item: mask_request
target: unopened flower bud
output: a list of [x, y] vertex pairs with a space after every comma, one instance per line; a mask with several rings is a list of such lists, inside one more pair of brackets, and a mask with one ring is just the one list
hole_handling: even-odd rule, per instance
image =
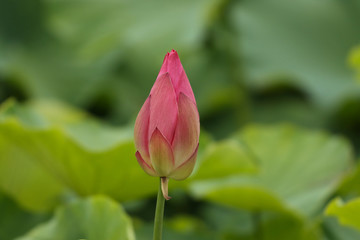
[[134, 132], [135, 146], [137, 151], [136, 156], [140, 165], [146, 173], [152, 176], [180, 180], [187, 178], [193, 170], [195, 163], [198, 149], [200, 129], [199, 116], [194, 95], [188, 79], [176, 51], [172, 50], [171, 52], [166, 54], [162, 67], [148, 97], [142, 107], [137, 117]]

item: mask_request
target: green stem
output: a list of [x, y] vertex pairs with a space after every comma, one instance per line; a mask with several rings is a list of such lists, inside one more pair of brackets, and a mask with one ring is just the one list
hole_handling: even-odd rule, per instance
[[154, 223], [154, 227], [153, 240], [161, 240], [162, 238], [163, 219], [164, 213], [165, 197], [164, 199], [161, 187], [161, 179], [160, 177], [160, 182], [158, 190], [157, 201], [155, 215]]

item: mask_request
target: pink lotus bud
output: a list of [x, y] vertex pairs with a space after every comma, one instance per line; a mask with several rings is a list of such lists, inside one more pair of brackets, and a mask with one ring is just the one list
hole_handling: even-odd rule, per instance
[[172, 50], [171, 52], [166, 54], [158, 76], [150, 92], [137, 117], [134, 131], [135, 145], [137, 150], [136, 155], [138, 162], [145, 172], [152, 176], [171, 178], [177, 180], [182, 180], [188, 177], [191, 173], [194, 167], [198, 149], [200, 129], [199, 116], [194, 95], [189, 82], [176, 51]]

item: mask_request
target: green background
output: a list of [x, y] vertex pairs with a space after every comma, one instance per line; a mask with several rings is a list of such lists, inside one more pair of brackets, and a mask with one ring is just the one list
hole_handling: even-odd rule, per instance
[[213, 240], [347, 240], [360, 239], [360, 167], [358, 163], [360, 148], [360, 0], [310, 0], [184, 0], [180, 1], [78, 0], [1, 0], [0, 8], [0, 240], [115, 240], [152, 239], [152, 228], [158, 180], [145, 174], [136, 161], [133, 140], [134, 121], [155, 80], [166, 52], [177, 50], [194, 91], [201, 120], [201, 134], [198, 160], [193, 174], [183, 182], [169, 181], [169, 193], [172, 199], [166, 202], [164, 239]]

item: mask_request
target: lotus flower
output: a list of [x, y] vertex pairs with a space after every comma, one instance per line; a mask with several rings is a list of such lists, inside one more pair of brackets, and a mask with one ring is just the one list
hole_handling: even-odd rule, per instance
[[169, 178], [177, 180], [182, 180], [188, 177], [193, 170], [196, 159], [198, 149], [200, 129], [199, 116], [194, 95], [188, 79], [186, 75], [176, 51], [172, 50], [171, 52], [166, 54], [161, 69], [148, 97], [142, 107], [137, 117], [134, 132], [135, 146], [137, 150], [136, 155], [138, 162], [145, 172], [151, 176], [160, 177], [165, 181]]

